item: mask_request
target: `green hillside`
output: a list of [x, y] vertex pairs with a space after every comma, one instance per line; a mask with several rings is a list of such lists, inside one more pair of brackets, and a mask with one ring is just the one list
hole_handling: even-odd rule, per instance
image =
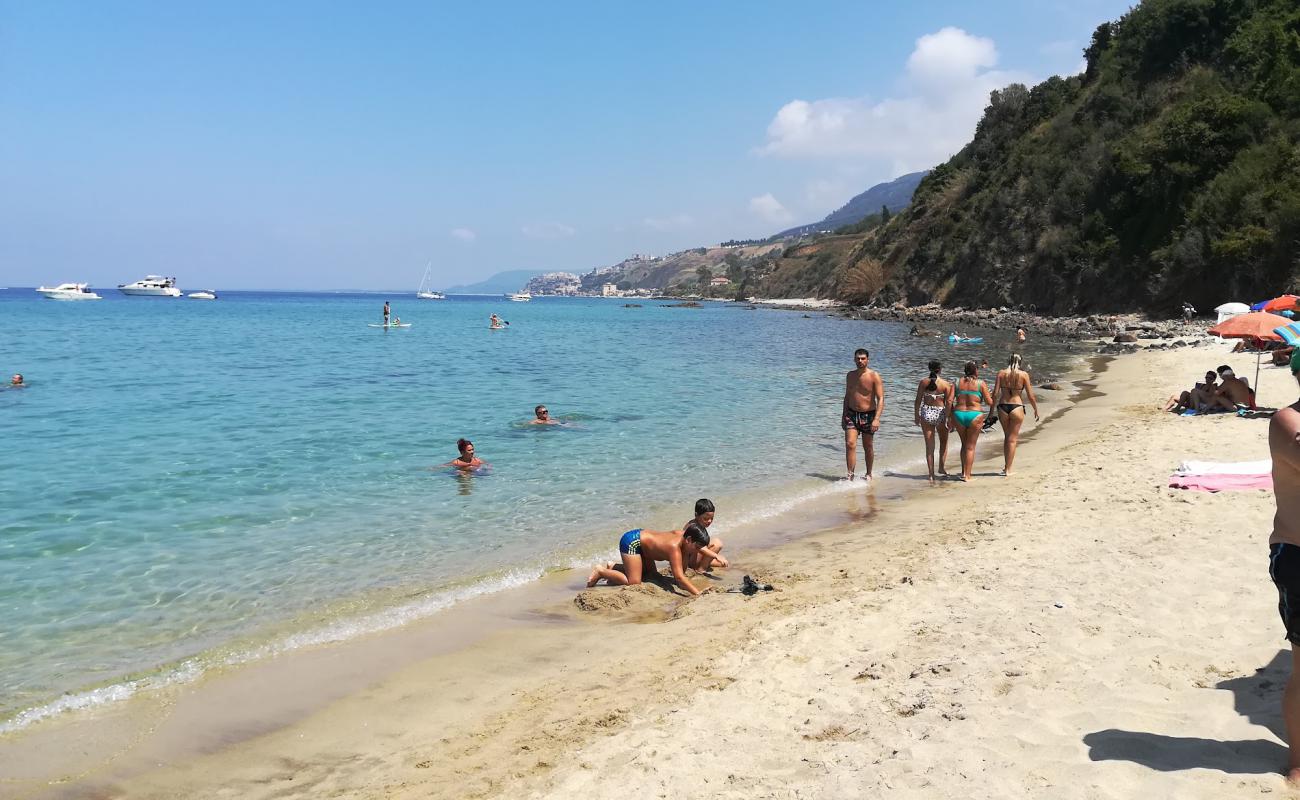
[[831, 294], [857, 302], [931, 302], [967, 306], [1029, 305], [1057, 313], [1134, 308], [1170, 311], [1184, 298], [1204, 308], [1225, 301], [1263, 299], [1300, 283], [1300, 5], [1294, 0], [1146, 0], [1118, 21], [1099, 26], [1086, 53], [1086, 73], [1068, 78], [1055, 77], [1031, 89], [1016, 84], [994, 93], [971, 143], [922, 181], [907, 209], [857, 241], [819, 282]]

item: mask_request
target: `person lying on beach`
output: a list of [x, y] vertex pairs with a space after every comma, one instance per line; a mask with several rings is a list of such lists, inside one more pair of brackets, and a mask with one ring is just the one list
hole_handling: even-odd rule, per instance
[[985, 406], [992, 406], [993, 402], [986, 383], [979, 379], [977, 364], [973, 360], [967, 362], [964, 368], [964, 376], [955, 384], [954, 399], [949, 424], [949, 431], [957, 430], [962, 441], [961, 460], [962, 472], [961, 480], [965, 482], [971, 479], [976, 446], [982, 427]]
[[622, 563], [616, 566], [612, 563], [595, 566], [586, 583], [588, 588], [596, 586], [602, 579], [611, 585], [637, 585], [642, 583], [644, 576], [653, 572], [655, 561], [667, 561], [675, 584], [691, 596], [702, 594], [687, 578], [683, 566], [697, 557], [699, 549], [708, 547], [710, 537], [706, 530], [696, 522], [690, 522], [683, 531], [653, 531], [642, 529], [633, 529], [623, 534], [618, 542]]
[[[1276, 511], [1270, 541], [1269, 574], [1279, 593], [1278, 607], [1292, 652], [1291, 670], [1282, 698], [1282, 715], [1289, 745], [1287, 779], [1292, 785], [1300, 784], [1300, 699], [1300, 617], [1300, 400], [1274, 414], [1269, 427], [1269, 440]], [[1300, 386], [1300, 349], [1292, 355], [1289, 366], [1296, 383]]]
[[[934, 484], [937, 474], [946, 476], [946, 458], [948, 446], [948, 428], [945, 422], [953, 402], [953, 384], [939, 377], [942, 367], [941, 362], [932, 359], [928, 365], [930, 372], [929, 377], [919, 382], [914, 403], [914, 424], [922, 428], [930, 483]], [[935, 463], [935, 444], [936, 434], [939, 442], [939, 455], [937, 471]]]
[[457, 447], [460, 454], [457, 458], [444, 465], [464, 470], [477, 469], [486, 466], [486, 462], [475, 456], [475, 451], [473, 443], [466, 439], [462, 438], [457, 440]]
[[1034, 413], [1035, 422], [1041, 420], [1036, 399], [1033, 393], [1030, 374], [1021, 368], [1021, 356], [1013, 353], [1008, 361], [1008, 367], [997, 374], [993, 395], [997, 401], [996, 411], [1004, 432], [1004, 467], [1001, 473], [1005, 476], [1010, 476], [1018, 442], [1018, 436], [1025, 418], [1025, 408], [1023, 400], [1027, 400]]
[[539, 405], [535, 407], [535, 419], [529, 421], [529, 424], [548, 425], [563, 424], [558, 420], [551, 418], [548, 409], [543, 405]]
[[1217, 373], [1213, 371], [1206, 371], [1204, 383], [1196, 383], [1192, 389], [1183, 391], [1177, 396], [1171, 396], [1166, 402], [1163, 410], [1175, 413], [1181, 413], [1186, 410], [1206, 411], [1218, 405], [1217, 396]]
[[[725, 568], [730, 564], [719, 554], [725, 543], [719, 538], [711, 535], [707, 547], [699, 548], [696, 559], [686, 565], [697, 572], [710, 572], [714, 566]], [[706, 530], [710, 527], [715, 517], [715, 506], [711, 501], [705, 498], [700, 498], [695, 505], [695, 516], [687, 524], [694, 522]]]

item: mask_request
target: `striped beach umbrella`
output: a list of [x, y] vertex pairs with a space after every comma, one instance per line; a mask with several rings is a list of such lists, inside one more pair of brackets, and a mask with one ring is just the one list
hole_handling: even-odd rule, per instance
[[1272, 331], [1290, 346], [1300, 346], [1300, 322], [1294, 322], [1287, 325], [1279, 326]]

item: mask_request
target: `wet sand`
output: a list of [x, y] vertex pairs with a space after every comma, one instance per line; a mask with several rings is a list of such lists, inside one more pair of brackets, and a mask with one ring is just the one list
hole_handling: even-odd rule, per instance
[[[1166, 478], [1180, 460], [1250, 460], [1267, 457], [1266, 421], [1232, 417], [1178, 418], [1155, 410], [1164, 398], [1220, 362], [1253, 376], [1254, 361], [1217, 346], [1123, 356], [1099, 376], [1095, 392], [1023, 441], [1013, 478], [996, 478], [1000, 455], [977, 464], [975, 481], [910, 491], [905, 502], [843, 501], [822, 519], [848, 522], [775, 548], [739, 547], [719, 584], [734, 587], [745, 572], [779, 589], [750, 598], [718, 592], [687, 602], [655, 588], [595, 589], [582, 609], [572, 601], [583, 574], [555, 574], [528, 596], [533, 612], [504, 611], [488, 632], [426, 629], [424, 651], [388, 653], [400, 637], [384, 636], [319, 651], [295, 665], [307, 685], [337, 679], [337, 697], [321, 710], [267, 698], [268, 714], [243, 732], [208, 744], [203, 755], [170, 753], [158, 744], [186, 698], [134, 719], [116, 756], [82, 761], [59, 749], [72, 723], [49, 727], [46, 755], [64, 758], [59, 783], [9, 760], [0, 792], [15, 796], [123, 797], [625, 797], [629, 789], [690, 797], [907, 796], [1225, 797], [1282, 791], [1279, 705], [1285, 653], [1265, 551], [1273, 507], [1268, 491], [1212, 495], [1166, 489]], [[1294, 401], [1298, 390], [1284, 370], [1264, 368], [1260, 403], [1277, 406]], [[200, 713], [183, 719], [184, 727], [206, 725]], [[185, 692], [212, 692], [207, 681]]]

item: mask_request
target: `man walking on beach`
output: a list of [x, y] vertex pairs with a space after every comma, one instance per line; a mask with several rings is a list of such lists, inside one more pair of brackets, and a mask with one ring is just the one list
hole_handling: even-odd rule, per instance
[[[1279, 591], [1279, 608], [1292, 650], [1292, 670], [1283, 695], [1283, 719], [1290, 748], [1287, 769], [1288, 780], [1293, 784], [1300, 783], [1300, 674], [1300, 581], [1300, 400], [1274, 414], [1270, 424], [1269, 437], [1275, 498], [1277, 509], [1270, 541], [1270, 575]], [[1291, 357], [1290, 370], [1300, 385], [1300, 349]]]
[[856, 444], [860, 434], [862, 438], [865, 461], [865, 480], [871, 480], [874, 456], [874, 435], [879, 428], [884, 406], [884, 394], [882, 381], [878, 373], [868, 368], [869, 354], [866, 349], [857, 349], [854, 354], [856, 369], [847, 373], [841, 424], [845, 437], [847, 480], [854, 480], [856, 469]]

